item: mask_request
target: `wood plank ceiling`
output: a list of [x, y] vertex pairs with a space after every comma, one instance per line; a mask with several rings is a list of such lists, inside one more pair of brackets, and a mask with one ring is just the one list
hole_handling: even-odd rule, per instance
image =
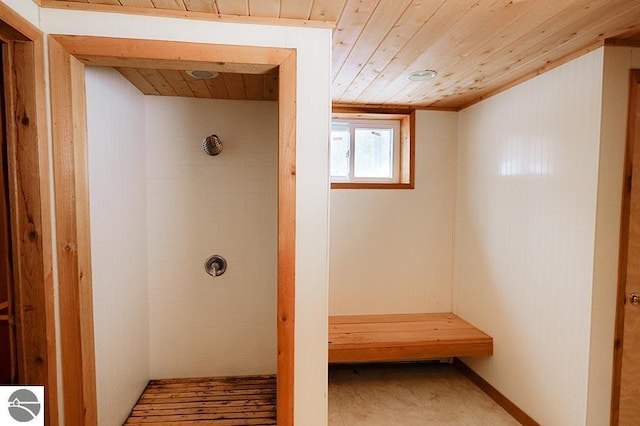
[[[73, 0], [40, 0], [42, 7], [52, 7], [156, 14], [160, 11], [183, 17], [223, 19], [233, 16], [272, 22], [300, 20], [300, 25], [324, 25], [328, 22], [337, 21], [333, 34], [332, 97], [334, 104], [379, 107], [427, 107], [460, 109], [515, 83], [540, 73], [565, 60], [599, 47], [608, 39], [626, 39], [637, 46], [640, 29], [640, 2], [636, 0]], [[434, 69], [439, 73], [434, 80], [412, 82], [406, 78], [411, 71]]]
[[264, 18], [274, 18], [335, 23], [343, 8], [345, 0], [33, 0], [45, 7], [80, 9], [108, 10], [109, 6], [119, 8], [123, 12], [135, 13], [137, 8], [149, 9], [150, 14], [155, 13], [150, 10], [160, 11], [165, 10], [183, 12], [205, 13], [223, 16], [238, 16]]
[[201, 79], [190, 76], [185, 71], [154, 69], [116, 68], [120, 73], [139, 89], [143, 93], [147, 95], [174, 96], [203, 98], [220, 99], [245, 100], [276, 101], [278, 97], [278, 74], [258, 74], [220, 73], [217, 77], [209, 79]]

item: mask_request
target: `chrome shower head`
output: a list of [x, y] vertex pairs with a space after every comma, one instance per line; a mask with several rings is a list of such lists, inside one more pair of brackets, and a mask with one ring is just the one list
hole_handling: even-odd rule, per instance
[[219, 154], [223, 150], [223, 146], [221, 141], [217, 135], [213, 134], [205, 138], [202, 143], [202, 147], [205, 153], [211, 156], [215, 156]]

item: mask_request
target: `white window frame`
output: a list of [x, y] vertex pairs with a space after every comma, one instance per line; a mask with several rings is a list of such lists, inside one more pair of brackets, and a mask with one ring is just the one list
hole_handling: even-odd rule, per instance
[[[331, 183], [362, 183], [385, 184], [396, 184], [400, 182], [400, 161], [401, 151], [400, 147], [401, 143], [401, 122], [397, 119], [389, 119], [385, 120], [375, 119], [332, 119], [331, 134], [335, 127], [347, 127], [350, 135], [349, 156], [349, 176], [331, 176]], [[392, 176], [388, 178], [372, 177], [357, 177], [354, 175], [355, 169], [355, 130], [364, 128], [367, 129], [382, 129], [386, 130], [391, 129], [393, 134], [392, 147], [392, 157], [391, 162]]]

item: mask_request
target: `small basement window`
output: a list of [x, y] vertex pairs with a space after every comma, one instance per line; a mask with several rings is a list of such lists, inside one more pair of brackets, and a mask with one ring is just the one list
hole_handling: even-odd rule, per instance
[[413, 159], [412, 114], [360, 113], [334, 113], [332, 118], [330, 168], [332, 189], [344, 188], [349, 189], [410, 189], [414, 188], [413, 177]]

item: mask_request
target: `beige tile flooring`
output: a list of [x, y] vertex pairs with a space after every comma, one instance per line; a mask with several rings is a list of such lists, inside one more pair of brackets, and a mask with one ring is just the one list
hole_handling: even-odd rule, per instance
[[329, 367], [329, 426], [420, 426], [443, 425], [488, 426], [519, 425], [519, 423], [457, 370], [454, 366], [444, 363], [405, 363], [395, 364], [334, 365]]

